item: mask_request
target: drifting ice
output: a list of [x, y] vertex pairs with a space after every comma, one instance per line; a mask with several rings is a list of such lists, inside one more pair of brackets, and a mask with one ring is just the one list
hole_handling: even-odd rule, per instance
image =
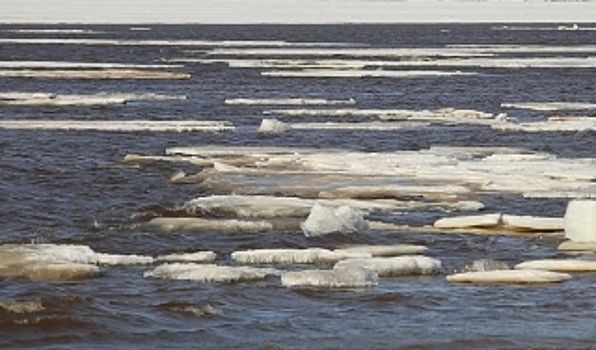
[[325, 207], [316, 202], [308, 218], [301, 225], [303, 231], [306, 236], [319, 236], [334, 233], [349, 234], [362, 232], [368, 230], [368, 222], [364, 220], [362, 212], [353, 209], [347, 206], [342, 206], [338, 208]]

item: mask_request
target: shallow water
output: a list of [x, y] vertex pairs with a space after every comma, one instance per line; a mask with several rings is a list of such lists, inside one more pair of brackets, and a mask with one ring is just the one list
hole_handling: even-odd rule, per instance
[[[198, 167], [160, 163], [140, 168], [120, 165], [125, 154], [162, 155], [167, 147], [200, 145], [338, 148], [372, 152], [423, 149], [432, 146], [512, 146], [544, 151], [563, 157], [594, 157], [594, 132], [540, 133], [506, 133], [479, 126], [442, 126], [391, 131], [296, 131], [272, 137], [256, 133], [264, 106], [225, 106], [225, 98], [297, 98], [356, 99], [358, 108], [432, 109], [449, 107], [499, 113], [503, 102], [594, 102], [596, 73], [593, 69], [495, 69], [469, 68], [479, 75], [404, 79], [382, 78], [276, 78], [259, 76], [259, 69], [232, 69], [223, 64], [204, 65], [187, 63], [181, 70], [192, 75], [191, 80], [103, 80], [2, 79], [1, 92], [15, 91], [65, 93], [134, 92], [188, 96], [186, 100], [137, 102], [124, 105], [92, 107], [0, 107], [0, 119], [100, 119], [104, 120], [163, 119], [228, 120], [238, 127], [234, 132], [212, 133], [0, 131], [0, 242], [5, 243], [43, 242], [85, 244], [100, 252], [154, 255], [185, 251], [214, 250], [222, 263], [230, 263], [229, 253], [238, 249], [273, 248], [332, 247], [347, 243], [387, 244], [404, 243], [427, 244], [428, 255], [442, 260], [445, 274], [476, 259], [489, 257], [513, 264], [525, 259], [557, 257], [556, 242], [550, 240], [462, 235], [384, 233], [308, 238], [293, 232], [258, 234], [190, 233], [165, 234], [144, 230], [135, 219], [142, 212], [164, 213], [203, 193], [193, 185], [171, 184], [166, 178], [177, 170], [199, 171]], [[34, 301], [42, 307], [22, 314], [0, 308], [0, 346], [4, 348], [104, 348], [108, 347], [257, 349], [276, 346], [283, 349], [314, 348], [376, 349], [495, 348], [590, 348], [596, 338], [592, 322], [596, 303], [596, 275], [580, 275], [563, 284], [537, 287], [448, 285], [443, 275], [420, 278], [383, 279], [375, 289], [338, 291], [283, 288], [276, 279], [255, 283], [222, 285], [142, 278], [148, 267], [103, 267], [99, 278], [83, 283], [59, 284], [9, 279], [0, 280], [0, 302]], [[182, 40], [284, 40], [290, 42], [352, 43], [384, 47], [440, 47], [453, 44], [592, 45], [592, 33], [577, 31], [502, 31], [488, 25], [187, 26], [153, 26], [151, 31], [131, 31], [125, 26], [71, 26], [99, 31], [91, 38]], [[1, 60], [109, 62], [150, 64], [191, 55], [185, 50], [208, 50], [204, 47], [1, 44]], [[500, 211], [520, 215], [562, 216], [568, 199], [525, 199], [518, 195], [482, 195], [487, 211]], [[428, 224], [445, 213], [415, 212], [377, 217], [384, 221], [417, 226]], [[0, 26], [0, 37], [73, 37], [78, 35], [2, 32], [27, 26]], [[543, 119], [548, 112], [506, 111], [526, 120]], [[318, 116], [303, 121], [326, 121]]]

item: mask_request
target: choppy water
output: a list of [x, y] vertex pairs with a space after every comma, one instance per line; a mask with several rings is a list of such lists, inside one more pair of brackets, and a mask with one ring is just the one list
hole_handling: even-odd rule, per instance
[[[0, 131], [0, 243], [48, 242], [85, 244], [100, 252], [154, 255], [182, 251], [213, 250], [223, 257], [236, 249], [287, 247], [333, 246], [352, 242], [375, 244], [416, 243], [429, 245], [429, 255], [441, 259], [446, 272], [478, 258], [489, 257], [513, 263], [526, 259], [557, 256], [555, 241], [522, 238], [393, 233], [307, 238], [293, 231], [264, 234], [187, 233], [165, 234], [143, 230], [132, 218], [140, 212], [167, 210], [202, 194], [193, 186], [171, 184], [166, 177], [184, 166], [161, 164], [138, 168], [118, 165], [126, 154], [162, 154], [167, 147], [192, 145], [330, 147], [369, 151], [415, 150], [437, 145], [466, 146], [510, 146], [545, 151], [564, 157], [594, 157], [594, 132], [540, 133], [505, 133], [478, 126], [439, 127], [380, 132], [296, 131], [278, 136], [264, 136], [257, 133], [263, 107], [237, 107], [223, 104], [224, 99], [240, 97], [261, 98], [289, 97], [339, 99], [355, 98], [359, 108], [431, 109], [448, 107], [501, 113], [501, 102], [549, 101], [594, 102], [596, 74], [594, 68], [536, 69], [472, 68], [479, 75], [406, 79], [384, 78], [276, 78], [259, 76], [259, 69], [233, 69], [223, 64], [204, 65], [188, 63], [180, 70], [193, 76], [188, 80], [132, 80], [116, 81], [0, 78], [0, 92], [18, 91], [62, 93], [136, 92], [187, 96], [186, 100], [137, 102], [124, 105], [92, 107], [0, 107], [1, 119], [175, 119], [229, 120], [237, 126], [237, 131], [224, 133]], [[0, 280], [0, 302], [31, 301], [38, 307], [23, 313], [0, 309], [0, 348], [132, 348], [325, 349], [546, 348], [592, 348], [595, 341], [596, 277], [583, 274], [564, 284], [534, 287], [448, 285], [443, 276], [383, 280], [375, 289], [338, 291], [284, 288], [276, 281], [222, 285], [142, 278], [147, 267], [135, 267], [104, 267], [102, 276], [84, 283], [58, 284], [9, 279]], [[358, 43], [381, 47], [437, 48], [452, 44], [593, 45], [592, 31], [528, 30], [496, 30], [490, 25], [182, 26], [151, 26], [151, 31], [132, 31], [126, 26], [91, 26], [99, 34], [46, 34], [5, 31], [27, 26], [0, 26], [0, 38], [62, 37], [169, 40], [281, 40], [292, 42]], [[185, 50], [207, 50], [203, 47], [170, 46], [54, 45], [0, 43], [0, 60], [154, 63], [185, 56]], [[481, 198], [489, 211], [505, 211], [522, 215], [563, 216], [567, 199], [525, 199], [515, 195]], [[415, 224], [438, 217], [438, 213], [416, 213], [383, 220]], [[518, 111], [519, 118], [543, 118], [545, 113]]]

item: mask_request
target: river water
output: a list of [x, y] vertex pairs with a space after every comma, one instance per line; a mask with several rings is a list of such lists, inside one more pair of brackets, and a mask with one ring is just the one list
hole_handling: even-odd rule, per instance
[[[594, 102], [596, 74], [595, 68], [450, 67], [447, 71], [471, 72], [475, 75], [432, 76], [409, 78], [379, 77], [350, 78], [262, 77], [260, 68], [233, 68], [224, 63], [204, 64], [186, 61], [175, 70], [192, 76], [183, 80], [124, 80], [0, 78], [0, 92], [43, 92], [57, 94], [150, 93], [187, 97], [183, 99], [94, 106], [0, 106], [0, 119], [155, 120], [226, 120], [236, 125], [236, 131], [212, 133], [69, 131], [0, 129], [0, 239], [2, 243], [63, 243], [88, 245], [98, 252], [154, 255], [212, 249], [227, 264], [229, 253], [238, 249], [331, 247], [347, 243], [387, 244], [412, 243], [428, 245], [428, 255], [442, 260], [444, 272], [436, 276], [386, 279], [374, 288], [359, 290], [296, 289], [281, 287], [276, 279], [253, 283], [215, 284], [143, 278], [147, 266], [102, 267], [102, 276], [82, 283], [49, 283], [7, 278], [0, 280], [0, 302], [30, 301], [42, 306], [36, 311], [17, 313], [0, 309], [0, 348], [101, 348], [302, 349], [431, 349], [592, 348], [596, 337], [593, 320], [596, 315], [596, 278], [586, 273], [562, 284], [535, 287], [449, 285], [444, 274], [478, 258], [496, 258], [512, 264], [526, 259], [557, 257], [556, 242], [534, 238], [422, 233], [364, 233], [353, 236], [334, 235], [310, 239], [295, 231], [248, 234], [217, 232], [163, 234], [138, 226], [138, 218], [148, 212], [161, 214], [203, 194], [196, 186], [170, 183], [167, 178], [177, 170], [200, 171], [196, 166], [162, 163], [139, 167], [121, 165], [126, 154], [162, 155], [166, 148], [178, 146], [237, 146], [338, 148], [367, 152], [418, 150], [434, 146], [496, 146], [519, 147], [567, 158], [594, 157], [594, 132], [508, 133], [481, 126], [465, 125], [385, 131], [298, 130], [270, 137], [256, 132], [266, 107], [225, 105], [225, 98], [322, 98], [332, 100], [354, 99], [361, 109], [473, 109], [493, 114], [503, 113], [501, 102]], [[139, 40], [129, 45], [80, 43], [0, 42], [0, 60], [166, 64], [177, 58], [247, 59], [242, 53], [230, 56], [208, 55], [213, 48], [228, 48], [221, 41], [282, 41], [290, 43], [324, 43], [315, 47], [352, 47], [438, 49], [451, 45], [536, 45], [571, 48], [594, 44], [593, 30], [558, 30], [558, 24], [510, 25], [436, 25], [351, 25], [149, 26], [143, 30], [126, 26], [0, 26], [1, 39], [21, 38]], [[514, 195], [494, 194], [481, 197], [487, 211], [501, 211], [524, 215], [563, 216], [568, 198], [532, 199]], [[515, 59], [531, 57], [589, 57], [595, 52], [562, 51], [539, 53], [513, 50], [499, 55]], [[418, 212], [380, 219], [414, 225], [431, 222], [444, 213]], [[540, 119], [551, 112], [515, 111], [520, 119]], [[190, 40], [204, 40], [220, 44], [182, 44]], [[147, 40], [168, 42], [177, 44], [148, 44]], [[581, 115], [596, 116], [594, 108]], [[314, 116], [308, 121], [326, 121]]]

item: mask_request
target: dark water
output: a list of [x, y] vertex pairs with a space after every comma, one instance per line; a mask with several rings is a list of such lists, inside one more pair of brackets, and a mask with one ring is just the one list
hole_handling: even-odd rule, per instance
[[[446, 272], [475, 259], [488, 257], [514, 263], [527, 259], [557, 257], [556, 242], [536, 239], [426, 234], [365, 234], [350, 238], [333, 236], [311, 240], [291, 231], [265, 234], [180, 233], [168, 235], [147, 231], [134, 224], [133, 215], [149, 210], [167, 210], [201, 195], [196, 187], [169, 183], [166, 176], [183, 167], [161, 164], [138, 168], [117, 165], [127, 153], [163, 154], [165, 148], [190, 145], [332, 147], [369, 151], [414, 150], [440, 145], [463, 146], [510, 146], [550, 152], [562, 157], [594, 157], [594, 132], [534, 134], [497, 132], [485, 127], [441, 127], [384, 132], [296, 131], [275, 138], [254, 132], [263, 117], [261, 107], [226, 106], [223, 99], [241, 97], [261, 98], [289, 97], [340, 99], [355, 98], [359, 108], [429, 109], [451, 107], [499, 113], [501, 102], [550, 101], [594, 102], [596, 73], [593, 69], [472, 69], [482, 75], [408, 79], [377, 78], [347, 79], [262, 78], [257, 69], [233, 69], [221, 64], [210, 65], [186, 64], [181, 70], [193, 75], [188, 81], [103, 81], [0, 78], [0, 92], [18, 91], [63, 93], [144, 92], [188, 96], [187, 100], [131, 103], [123, 106], [81, 107], [0, 107], [0, 119], [182, 119], [229, 120], [239, 128], [231, 133], [164, 133], [17, 131], [0, 130], [0, 243], [43, 242], [85, 244], [100, 252], [154, 255], [182, 251], [213, 250], [222, 257], [237, 249], [285, 247], [332, 246], [348, 242], [376, 244], [413, 243], [429, 245], [429, 255], [441, 259]], [[141, 278], [147, 267], [127, 267], [103, 267], [102, 277], [79, 284], [57, 284], [8, 279], [0, 280], [0, 301], [33, 301], [42, 304], [42, 310], [21, 314], [0, 310], [0, 348], [79, 348], [362, 349], [592, 348], [596, 337], [596, 276], [583, 274], [562, 285], [533, 287], [448, 285], [443, 276], [383, 280], [376, 289], [340, 291], [283, 288], [277, 281], [223, 285]], [[593, 31], [498, 31], [487, 25], [347, 25], [343, 26], [151, 26], [152, 31], [131, 31], [125, 26], [85, 26], [103, 33], [93, 35], [31, 34], [2, 31], [0, 37], [76, 37], [171, 40], [283, 40], [291, 42], [358, 43], [381, 47], [442, 47], [450, 44], [593, 45]], [[184, 50], [205, 48], [174, 46], [116, 46], [0, 44], [0, 60], [161, 63], [163, 59], [184, 57]], [[481, 198], [489, 210], [526, 215], [563, 216], [567, 200], [525, 199], [511, 194]], [[381, 219], [415, 225], [438, 214], [414, 213]], [[543, 118], [543, 113], [518, 111], [520, 117]], [[0, 26], [0, 30], [31, 27]]]

